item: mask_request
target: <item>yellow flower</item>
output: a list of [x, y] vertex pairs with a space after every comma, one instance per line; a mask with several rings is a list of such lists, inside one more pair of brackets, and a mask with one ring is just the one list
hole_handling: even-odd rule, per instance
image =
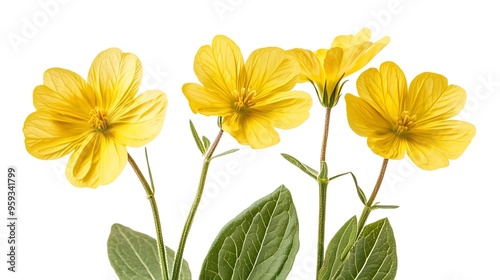
[[56, 159], [72, 153], [67, 164], [66, 176], [73, 185], [80, 187], [94, 187], [111, 183], [117, 178], [127, 163], [127, 153], [126, 146], [136, 147], [145, 145], [158, 135], [163, 124], [167, 103], [166, 94], [157, 90], [148, 91], [136, 96], [142, 77], [142, 66], [135, 54], [125, 53], [118, 49], [114, 48], [101, 52], [92, 63], [88, 76], [88, 82], [77, 74], [69, 70], [58, 68], [49, 69], [44, 73], [43, 84], [36, 87], [33, 94], [35, 111], [27, 117], [23, 129], [27, 151], [35, 157], [42, 159]]
[[309, 110], [312, 105], [311, 97], [307, 93], [300, 91], [291, 91], [296, 84], [300, 73], [300, 67], [296, 61], [288, 56], [285, 51], [275, 47], [264, 48], [256, 50], [251, 54], [245, 63], [239, 48], [234, 42], [225, 36], [220, 35], [213, 38], [212, 46], [206, 45], [201, 47], [195, 56], [194, 71], [202, 85], [191, 83], [185, 84], [182, 89], [193, 112], [209, 116], [222, 116], [222, 129], [230, 134], [241, 144], [250, 146], [254, 148], [263, 148], [279, 143], [280, 137], [274, 128], [287, 129], [293, 128], [304, 122], [309, 117]]
[[302, 71], [299, 82], [311, 82], [314, 86], [320, 102], [324, 107], [331, 108], [336, 105], [340, 97], [340, 92], [343, 85], [342, 79], [350, 75], [364, 67], [377, 54], [390, 42], [389, 37], [384, 37], [374, 43], [370, 42], [371, 32], [368, 28], [364, 28], [355, 35], [342, 35], [335, 38], [332, 43], [330, 49], [320, 49], [313, 53], [312, 51], [303, 49], [293, 49], [288, 51], [299, 61]]
[[407, 153], [411, 160], [419, 167], [426, 170], [431, 170], [448, 166], [450, 159], [456, 159], [463, 153], [475, 134], [475, 128], [472, 124], [462, 121], [449, 119], [457, 115], [464, 107], [466, 100], [466, 92], [457, 85], [448, 85], [447, 79], [443, 76], [438, 74], [425, 72], [415, 77], [408, 88], [405, 76], [401, 69], [393, 62], [385, 62], [380, 66], [380, 70], [373, 68], [367, 70], [361, 74], [357, 81], [358, 97], [350, 94], [346, 94], [347, 115], [349, 124], [353, 131], [359, 135], [367, 138], [368, 145], [374, 153], [389, 159], [401, 159]]

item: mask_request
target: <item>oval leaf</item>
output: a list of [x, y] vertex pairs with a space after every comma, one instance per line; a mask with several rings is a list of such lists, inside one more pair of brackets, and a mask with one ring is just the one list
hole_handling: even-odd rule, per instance
[[[111, 228], [111, 232], [108, 241], [108, 257], [115, 272], [121, 280], [132, 279], [154, 279], [152, 280], [162, 279], [161, 268], [159, 262], [159, 257], [156, 239], [142, 233], [133, 230], [120, 224], [114, 224]], [[180, 279], [185, 280], [191, 280], [191, 273], [187, 263], [184, 259], [181, 269]], [[174, 251], [166, 246], [167, 262], [167, 267], [172, 268], [174, 260]], [[168, 270], [170, 275], [173, 269]]]
[[384, 218], [374, 223], [367, 225], [362, 232], [351, 251], [349, 256], [342, 267], [338, 277], [329, 279], [348, 280], [360, 279], [381, 280], [392, 280], [396, 278], [397, 264], [396, 244], [392, 228], [387, 218]]
[[298, 221], [296, 211], [289, 191], [284, 186], [280, 186], [277, 190], [256, 202], [224, 226], [214, 241], [204, 262], [201, 272], [200, 279], [204, 280], [211, 279], [230, 279], [234, 280], [245, 279], [285, 279], [291, 269], [299, 246], [298, 231]]
[[357, 233], [357, 221], [356, 216], [353, 216], [340, 228], [334, 236], [329, 243], [325, 256], [325, 260], [321, 269], [319, 275], [318, 279], [323, 280], [334, 279], [333, 277], [336, 273], [341, 267], [345, 258], [349, 252], [356, 239]]

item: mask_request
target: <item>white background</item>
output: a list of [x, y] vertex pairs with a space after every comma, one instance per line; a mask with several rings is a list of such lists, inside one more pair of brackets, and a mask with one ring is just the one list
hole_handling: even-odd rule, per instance
[[[187, 120], [192, 119], [201, 133], [213, 140], [217, 132], [216, 119], [192, 114], [181, 91], [183, 83], [197, 81], [192, 68], [194, 56], [200, 46], [210, 44], [214, 35], [225, 34], [237, 42], [246, 58], [256, 48], [273, 45], [286, 49], [300, 47], [314, 50], [329, 46], [335, 35], [355, 33], [364, 26], [373, 29], [373, 40], [390, 35], [391, 43], [368, 65], [375, 68], [388, 59], [396, 62], [405, 72], [409, 81], [417, 74], [428, 71], [444, 74], [451, 83], [461, 85], [468, 92], [468, 104], [459, 118], [475, 124], [478, 133], [463, 155], [444, 169], [428, 172], [416, 168], [409, 160], [391, 161], [377, 201], [400, 205], [400, 209], [375, 211], [369, 221], [388, 216], [397, 238], [399, 260], [398, 279], [410, 280], [417, 279], [445, 280], [500, 279], [498, 271], [500, 246], [498, 162], [500, 151], [498, 143], [500, 87], [498, 28], [500, 22], [495, 1], [435, 1], [427, 0], [317, 1], [214, 0], [198, 1], [107, 1], [41, 0], [37, 1], [2, 1], [0, 5], [0, 48], [1, 124], [0, 167], [5, 171], [10, 164], [18, 168], [18, 230], [17, 273], [7, 273], [6, 254], [7, 246], [6, 219], [0, 228], [0, 279], [117, 279], [107, 259], [106, 243], [110, 227], [115, 221], [155, 237], [149, 205], [141, 185], [128, 165], [116, 182], [96, 189], [81, 189], [71, 186], [64, 177], [66, 158], [45, 162], [31, 156], [25, 151], [22, 129], [25, 118], [33, 111], [32, 92], [42, 81], [43, 72], [50, 67], [64, 67], [86, 77], [91, 62], [100, 51], [113, 46], [137, 54], [144, 66], [143, 90], [162, 89], [169, 98], [166, 121], [161, 134], [148, 147], [157, 189], [157, 196], [167, 245], [176, 249], [186, 212], [195, 192], [202, 160], [190, 136]], [[301, 247], [288, 279], [314, 279], [317, 194], [315, 182], [282, 159], [279, 152], [289, 153], [317, 168], [324, 111], [315, 98], [310, 119], [297, 129], [281, 132], [281, 143], [272, 148], [256, 151], [245, 148], [238, 153], [215, 160], [210, 170], [205, 197], [194, 223], [185, 254], [196, 280], [203, 259], [213, 239], [224, 224], [254, 201], [285, 183], [293, 195], [300, 221]], [[350, 131], [345, 118], [345, 103], [343, 99], [334, 110], [327, 158], [331, 175], [352, 170], [367, 194], [373, 187], [382, 159], [371, 153], [364, 140]], [[351, 216], [360, 214], [361, 206], [350, 178], [333, 181], [329, 189], [327, 223], [327, 239]], [[238, 147], [237, 141], [224, 134], [218, 151]], [[350, 77], [343, 92], [354, 92], [358, 73]], [[0, 208], [6, 218], [6, 185], [0, 192]], [[143, 149], [128, 150], [144, 168]], [[305, 84], [297, 87], [313, 93], [313, 87]]]

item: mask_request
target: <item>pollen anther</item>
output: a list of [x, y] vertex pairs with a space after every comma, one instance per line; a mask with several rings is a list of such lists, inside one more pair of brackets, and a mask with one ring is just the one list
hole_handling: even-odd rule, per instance
[[403, 111], [396, 119], [396, 123], [397, 127], [396, 129], [396, 133], [403, 136], [407, 134], [414, 125], [416, 120], [416, 115], [412, 115], [407, 111]]
[[234, 109], [239, 113], [243, 113], [249, 108], [255, 105], [254, 98], [255, 94], [255, 90], [250, 90], [246, 88], [241, 88], [240, 91], [236, 90], [233, 92], [237, 99], [234, 103]]
[[109, 119], [106, 112], [97, 107], [96, 107], [88, 114], [90, 115], [90, 119], [88, 122], [92, 127], [101, 132], [105, 131], [108, 127], [109, 123]]

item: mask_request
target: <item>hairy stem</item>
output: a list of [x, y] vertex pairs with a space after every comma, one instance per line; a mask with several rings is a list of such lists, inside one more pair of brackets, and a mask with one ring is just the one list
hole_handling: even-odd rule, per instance
[[[323, 264], [324, 259], [325, 227], [326, 215], [327, 193], [327, 189], [329, 181], [325, 172], [320, 172], [322, 176], [318, 177], [319, 193], [319, 203], [318, 226], [317, 251], [317, 275], [319, 275], [319, 271]], [[331, 111], [331, 108], [326, 108], [324, 125], [324, 129], [321, 149], [320, 158], [320, 165], [322, 169], [325, 164], [326, 152], [329, 131]], [[325, 178], [319, 178], [323, 176]]]
[[210, 163], [214, 152], [223, 134], [223, 130], [221, 129], [218, 134], [216, 138], [209, 149], [206, 153], [204, 159], [201, 173], [197, 192], [184, 226], [179, 245], [175, 258], [173, 272], [172, 276], [172, 280], [179, 280], [180, 270], [183, 254], [188, 236], [196, 213], [198, 207], [201, 200], [207, 176]]
[[379, 175], [373, 190], [368, 201], [364, 208], [362, 213], [360, 219], [358, 226], [358, 235], [359, 235], [364, 226], [369, 215], [371, 213], [373, 204], [376, 197], [380, 188], [387, 168], [388, 162], [389, 160], [384, 158]]
[[169, 280], [166, 260], [165, 248], [163, 240], [162, 231], [159, 213], [154, 195], [154, 192], [145, 178], [143, 174], [130, 154], [128, 154], [128, 161], [132, 168], [135, 172], [144, 188], [151, 206], [152, 211], [156, 230], [157, 238], [157, 244], [160, 263], [162, 275], [162, 279]]

